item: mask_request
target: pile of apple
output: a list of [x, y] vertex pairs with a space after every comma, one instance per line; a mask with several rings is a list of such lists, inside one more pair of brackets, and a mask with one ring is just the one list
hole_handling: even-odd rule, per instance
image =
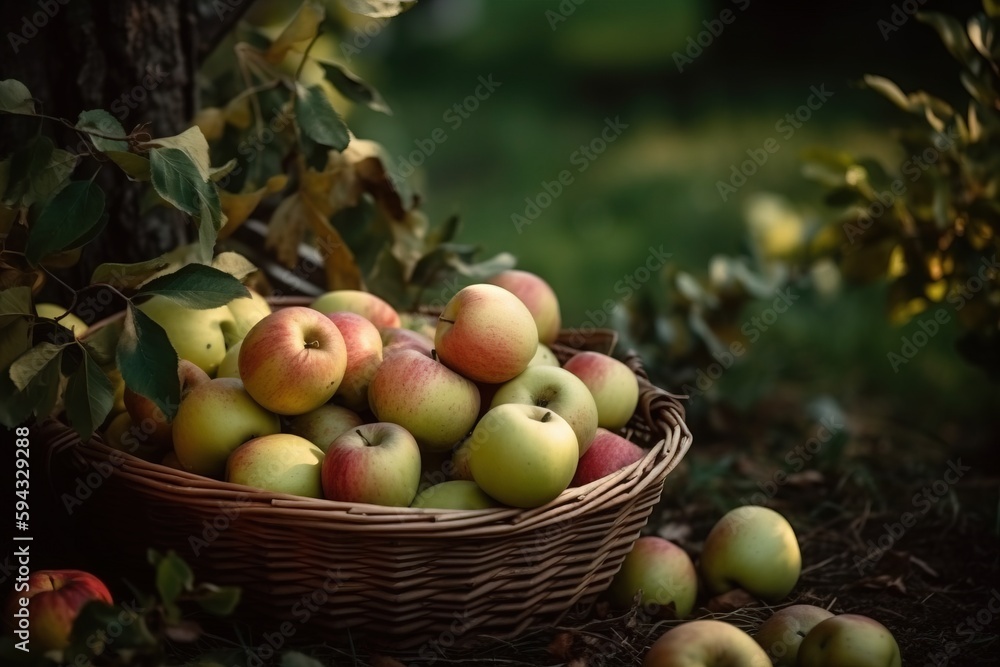
[[525, 271], [505, 271], [486, 283], [466, 286], [447, 303], [439, 317], [397, 313], [388, 303], [369, 293], [344, 289], [327, 293], [306, 307], [271, 308], [257, 293], [214, 310], [190, 310], [157, 296], [139, 307], [164, 328], [178, 355], [182, 398], [172, 421], [149, 399], [125, 389], [124, 413], [112, 420], [104, 436], [111, 445], [187, 471], [269, 491], [355, 503], [446, 509], [482, 509], [503, 506], [529, 508], [546, 504], [568, 488], [589, 483], [644, 458], [645, 450], [614, 433], [628, 422], [636, 408], [639, 391], [636, 376], [625, 364], [605, 354], [581, 351], [561, 367], [549, 345], [558, 337], [561, 320], [557, 296], [543, 279]]
[[[793, 528], [781, 514], [762, 506], [743, 506], [730, 511], [711, 529], [702, 548], [698, 569], [684, 550], [668, 540], [653, 536], [639, 538], [607, 590], [611, 604], [628, 609], [637, 600], [652, 618], [686, 619], [693, 611], [698, 594], [699, 577], [708, 595], [722, 595], [738, 589], [774, 605], [790, 594], [801, 574], [801, 553]], [[644, 658], [644, 667], [765, 667], [772, 665], [787, 667], [900, 667], [901, 661], [898, 645], [888, 629], [872, 618], [851, 614], [835, 615], [825, 609], [809, 605], [793, 605], [782, 608], [761, 625], [753, 638], [733, 625], [717, 620], [694, 620], [677, 626], [659, 637]]]

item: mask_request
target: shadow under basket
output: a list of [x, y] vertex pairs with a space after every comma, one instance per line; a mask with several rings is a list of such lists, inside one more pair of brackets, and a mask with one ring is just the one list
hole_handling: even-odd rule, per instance
[[[56, 494], [73, 493], [84, 478], [100, 482], [71, 520], [90, 539], [112, 548], [123, 573], [148, 571], [146, 549], [176, 550], [192, 567], [199, 581], [243, 587], [243, 596], [234, 616], [266, 632], [289, 631], [338, 643], [350, 636], [405, 650], [448, 640], [467, 644], [478, 636], [512, 637], [536, 625], [556, 623], [568, 611], [589, 605], [606, 589], [660, 498], [664, 480], [681, 460], [692, 442], [678, 398], [649, 383], [637, 356], [626, 360], [640, 381], [639, 407], [622, 434], [650, 449], [644, 459], [587, 486], [569, 489], [545, 506], [527, 510], [508, 508], [474, 511], [450, 511], [357, 505], [265, 492], [176, 470], [107, 447], [97, 435], [85, 444], [64, 424], [50, 419], [36, 439], [49, 446], [50, 466], [63, 468], [63, 475], [52, 474]], [[584, 348], [610, 353], [617, 339], [613, 331], [566, 331], [552, 347], [562, 362]]]

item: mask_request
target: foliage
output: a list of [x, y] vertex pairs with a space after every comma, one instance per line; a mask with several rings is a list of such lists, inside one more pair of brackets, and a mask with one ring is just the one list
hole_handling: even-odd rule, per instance
[[[312, 242], [324, 260], [327, 288], [370, 288], [400, 307], [416, 307], [428, 288], [462, 277], [481, 278], [513, 265], [513, 258], [505, 253], [479, 265], [473, 262], [477, 247], [455, 242], [458, 219], [450, 219], [432, 230], [415, 197], [404, 194], [403, 185], [389, 175], [379, 144], [354, 138], [330, 101], [334, 88], [346, 99], [386, 114], [390, 110], [379, 93], [339, 63], [312, 57], [310, 52], [329, 24], [323, 5], [307, 0], [280, 34], [271, 40], [257, 33], [234, 46], [235, 66], [219, 74], [211, 89], [236, 90], [232, 97], [199, 112], [192, 127], [173, 137], [151, 137], [143, 124], [128, 131], [104, 109], [85, 110], [75, 122], [45, 115], [22, 82], [0, 81], [0, 113], [39, 120], [39, 131], [0, 162], [0, 336], [0, 423], [10, 427], [32, 417], [41, 419], [62, 410], [82, 438], [89, 438], [111, 412], [114, 388], [106, 373], [117, 367], [127, 387], [153, 400], [170, 418], [178, 405], [177, 356], [162, 328], [134, 306], [158, 294], [189, 308], [214, 308], [249, 294], [242, 283], [257, 267], [226, 249], [226, 241], [256, 210], [271, 210], [266, 247], [290, 269], [300, 261], [300, 243]], [[132, 264], [105, 263], [95, 269], [88, 285], [69, 285], [55, 273], [78, 262], [84, 245], [99, 241], [108, 220], [105, 195], [96, 176], [104, 168], [121, 170], [130, 181], [146, 184], [145, 205], [172, 207], [192, 218], [196, 241], [152, 259]], [[66, 292], [70, 312], [100, 297], [97, 315], [126, 310], [120, 336], [77, 337], [56, 318], [39, 317], [33, 303], [43, 285], [51, 280]], [[392, 17], [413, 4], [394, 0], [350, 0], [345, 7], [368, 16]], [[41, 129], [46, 122], [63, 126], [82, 136], [79, 152], [59, 149]], [[307, 80], [303, 72], [319, 71], [319, 80]], [[264, 120], [264, 108], [276, 110], [276, 117]]]

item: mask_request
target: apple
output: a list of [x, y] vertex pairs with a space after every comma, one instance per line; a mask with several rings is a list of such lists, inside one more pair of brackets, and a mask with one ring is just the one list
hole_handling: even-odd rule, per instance
[[18, 641], [26, 641], [30, 653], [39, 655], [67, 648], [73, 624], [82, 608], [88, 603], [95, 600], [109, 605], [113, 604], [112, 596], [103, 582], [96, 577], [84, 571], [68, 570], [39, 570], [31, 572], [23, 583], [28, 587], [24, 590], [20, 586], [9, 596], [4, 615], [5, 622]]
[[537, 350], [538, 341], [533, 319], [526, 306], [514, 295], [501, 287], [485, 284], [476, 284], [464, 288], [448, 301], [439, 319], [435, 337], [436, 352], [443, 363], [464, 376], [477, 382], [500, 383], [512, 379], [525, 369]]
[[754, 639], [772, 658], [774, 665], [781, 667], [795, 667], [797, 663], [797, 656], [802, 639], [819, 623], [835, 615], [825, 609], [811, 605], [792, 605], [776, 612], [759, 627]]
[[226, 481], [269, 491], [313, 498], [322, 498], [321, 470], [324, 452], [311, 442], [296, 435], [280, 433], [255, 438], [241, 445], [229, 455], [226, 465]]
[[139, 310], [151, 318], [164, 329], [171, 344], [180, 358], [193, 362], [209, 375], [213, 377], [226, 352], [226, 340], [223, 328], [233, 326], [233, 315], [226, 306], [212, 309], [196, 309], [186, 308], [161, 295], [156, 295], [138, 306]]
[[363, 424], [364, 420], [355, 412], [345, 407], [332, 404], [326, 404], [307, 413], [294, 417], [289, 424], [289, 432], [306, 439], [318, 447], [325, 453], [332, 442], [342, 434]]
[[102, 438], [109, 447], [132, 455], [147, 461], [155, 462], [162, 456], [169, 443], [165, 445], [161, 442], [153, 443], [149, 442], [149, 433], [145, 432], [141, 426], [135, 424], [130, 415], [126, 412], [117, 415], [112, 419], [103, 433]]
[[469, 463], [474, 480], [488, 495], [507, 505], [524, 508], [538, 507], [551, 501], [566, 489], [576, 469], [579, 453], [576, 436], [571, 426], [553, 410], [536, 406], [511, 403], [492, 408], [480, 421], [471, 435]]
[[432, 339], [421, 333], [404, 328], [390, 327], [381, 330], [381, 337], [383, 345], [383, 357], [388, 356], [392, 353], [406, 349], [412, 349], [431, 357], [434, 343]]
[[590, 391], [580, 379], [565, 369], [547, 366], [533, 366], [498, 388], [491, 402], [491, 407], [512, 403], [533, 405], [550, 409], [567, 421], [573, 429], [579, 444], [579, 455], [586, 453], [596, 433], [598, 418], [597, 406]]
[[185, 470], [210, 477], [221, 477], [230, 453], [243, 443], [254, 438], [281, 432], [279, 417], [254, 401], [240, 380], [232, 378], [215, 378], [192, 389], [181, 403], [173, 422], [174, 449], [178, 459]]
[[615, 433], [599, 427], [588, 449], [580, 459], [576, 472], [570, 486], [575, 487], [582, 486], [607, 476], [644, 458], [646, 454], [646, 450]]
[[624, 561], [621, 568], [614, 578], [608, 591], [609, 598], [613, 605], [620, 608], [630, 608], [637, 594], [641, 594], [641, 606], [654, 615], [683, 619], [691, 613], [696, 600], [698, 576], [694, 564], [684, 550], [671, 542], [655, 536], [646, 536], [638, 539]]
[[580, 378], [592, 393], [598, 410], [598, 425], [611, 430], [616, 430], [625, 426], [634, 414], [638, 402], [639, 392], [638, 380], [634, 372], [622, 362], [607, 355], [590, 351], [583, 351], [568, 359], [563, 368]]
[[696, 620], [676, 626], [659, 637], [647, 653], [643, 661], [643, 667], [771, 667], [771, 661], [761, 647], [743, 631], [725, 622], [714, 620]]
[[231, 321], [223, 324], [223, 331], [226, 338], [227, 345], [231, 347], [241, 341], [253, 326], [273, 311], [265, 298], [255, 291], [247, 289], [250, 294], [249, 298], [242, 297], [234, 299], [226, 306], [232, 315]]
[[86, 323], [76, 315], [72, 313], [67, 314], [67, 309], [60, 305], [52, 303], [39, 303], [35, 305], [35, 312], [40, 317], [54, 319], [59, 318], [59, 324], [73, 332], [75, 338], [79, 338], [87, 331], [88, 327]]
[[471, 470], [470, 461], [472, 446], [471, 434], [461, 442], [452, 450], [450, 464], [448, 468], [449, 476], [452, 480], [459, 480], [474, 481]]
[[519, 270], [507, 270], [491, 278], [488, 282], [508, 290], [518, 297], [526, 306], [535, 322], [539, 341], [544, 344], [550, 344], [557, 339], [561, 326], [561, 317], [558, 299], [554, 291], [548, 283], [540, 277], [532, 273]]
[[298, 415], [314, 410], [328, 401], [335, 393], [343, 380], [347, 364], [347, 352], [345, 342], [336, 324], [319, 312], [306, 307], [289, 307], [278, 310], [261, 320], [247, 333], [240, 350], [238, 363], [240, 376], [248, 393], [264, 408], [281, 415]]
[[559, 367], [560, 364], [554, 352], [546, 345], [540, 343], [537, 348], [536, 353], [529, 363], [529, 367], [538, 365]]
[[353, 410], [365, 410], [368, 406], [368, 387], [375, 372], [383, 359], [383, 343], [378, 329], [367, 319], [355, 313], [342, 311], [330, 313], [326, 316], [337, 326], [345, 342], [347, 357], [347, 364], [342, 381], [335, 395], [338, 400]]
[[322, 485], [325, 498], [336, 501], [404, 507], [409, 506], [416, 495], [421, 475], [420, 450], [414, 437], [399, 424], [380, 422], [360, 426], [343, 434], [331, 443], [322, 465]]
[[111, 412], [113, 414], [118, 414], [125, 411], [124, 398], [125, 384], [119, 368], [113, 367], [104, 369], [108, 378], [112, 385], [114, 393], [114, 400]]
[[810, 630], [799, 646], [797, 664], [802, 667], [901, 667], [901, 658], [898, 644], [889, 630], [879, 622], [862, 615], [842, 614], [823, 620]]
[[418, 494], [411, 505], [415, 508], [447, 509], [460, 510], [475, 510], [495, 508], [500, 506], [494, 499], [488, 496], [474, 481], [454, 480], [440, 483], [429, 487]]
[[731, 510], [713, 527], [705, 541], [701, 555], [700, 568], [709, 589], [717, 595], [739, 587], [757, 597], [769, 602], [776, 602], [788, 595], [797, 583], [801, 570], [801, 555], [795, 534], [790, 524], [782, 515], [767, 507], [747, 505]]
[[378, 420], [400, 424], [413, 435], [422, 448], [432, 451], [447, 451], [471, 431], [479, 413], [480, 401], [478, 389], [472, 382], [437, 361], [412, 350], [405, 350], [392, 355], [382, 362], [369, 385], [369, 405]]
[[228, 348], [225, 355], [218, 368], [215, 377], [226, 378], [240, 378], [238, 365], [239, 353], [242, 346], [242, 339], [241, 339]]
[[[172, 425], [160, 408], [150, 399], [127, 388], [123, 392], [123, 403], [134, 424], [141, 429], [141, 438], [145, 444], [155, 447], [167, 447], [172, 441]], [[193, 363], [185, 359], [179, 359], [177, 371], [180, 387], [180, 396], [181, 400], [195, 387], [210, 380], [209, 375]]]
[[394, 308], [382, 299], [370, 293], [356, 290], [335, 290], [322, 295], [313, 301], [310, 307], [324, 314], [342, 311], [354, 312], [368, 319], [379, 329], [390, 327], [401, 327], [400, 315]]

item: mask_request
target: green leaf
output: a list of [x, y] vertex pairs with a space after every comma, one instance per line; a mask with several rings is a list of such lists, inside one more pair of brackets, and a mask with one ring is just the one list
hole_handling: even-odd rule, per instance
[[84, 350], [83, 359], [73, 374], [69, 377], [64, 396], [67, 415], [72, 425], [82, 440], [86, 442], [111, 411], [114, 401], [114, 390], [108, 378], [91, 356]]
[[214, 182], [216, 182], [222, 179], [233, 171], [238, 164], [238, 159], [233, 158], [221, 166], [209, 169], [209, 179]]
[[131, 179], [137, 181], [149, 181], [151, 178], [151, 173], [150, 160], [142, 156], [129, 152], [113, 150], [109, 150], [104, 153]]
[[294, 105], [296, 121], [303, 134], [320, 145], [331, 147], [342, 152], [347, 146], [350, 140], [348, 129], [331, 105], [321, 87], [317, 85], [306, 88], [297, 84], [296, 89], [297, 93]]
[[24, 286], [19, 286], [10, 288], [0, 291], [0, 328], [4, 327], [15, 320], [30, 316], [34, 313], [31, 304], [31, 288]]
[[225, 616], [232, 613], [241, 599], [241, 588], [232, 586], [220, 587], [209, 584], [201, 584], [196, 591], [198, 605], [206, 611], [216, 616]]
[[175, 552], [171, 551], [166, 554], [156, 566], [156, 588], [164, 602], [173, 603], [182, 592], [189, 591], [193, 587], [194, 579], [193, 573], [188, 565]]
[[208, 181], [211, 175], [210, 154], [208, 143], [201, 129], [197, 126], [193, 126], [180, 134], [172, 137], [158, 138], [146, 142], [143, 146], [158, 146], [162, 148], [169, 148], [178, 150], [186, 154], [197, 168], [202, 180]]
[[61, 354], [64, 346], [48, 342], [43, 342], [29, 350], [16, 359], [10, 366], [9, 373], [11, 379], [18, 390], [24, 391], [31, 382], [54, 360]]
[[121, 337], [116, 350], [116, 362], [127, 387], [153, 401], [164, 413], [168, 419], [172, 419], [178, 407], [180, 396], [178, 373], [178, 357], [164, 330], [147, 315], [129, 302]]
[[[129, 145], [126, 140], [113, 140], [105, 138], [106, 136], [125, 137], [126, 133], [118, 120], [103, 108], [80, 112], [76, 128], [87, 133], [95, 147], [102, 152], [114, 151], [127, 152]], [[92, 133], [100, 134], [105, 136], [96, 136]]]
[[326, 80], [348, 99], [367, 106], [375, 111], [391, 115], [391, 110], [378, 91], [344, 67], [340, 65], [318, 61], [324, 71]]
[[104, 214], [105, 200], [103, 191], [94, 182], [76, 181], [68, 185], [48, 203], [30, 229], [25, 249], [25, 256], [34, 266], [44, 257], [56, 252], [69, 248], [74, 242], [91, 233], [98, 227], [103, 227], [107, 220]]
[[0, 80], [0, 112], [25, 115], [35, 115], [34, 101], [28, 88], [22, 83], [14, 79]]
[[120, 289], [135, 289], [155, 274], [170, 266], [171, 260], [166, 255], [136, 263], [105, 263], [96, 267], [91, 277], [91, 284], [105, 283]]
[[294, 651], [288, 651], [283, 654], [280, 663], [281, 667], [325, 667], [321, 662], [300, 652]]
[[202, 309], [215, 308], [228, 304], [235, 298], [249, 297], [249, 291], [239, 280], [220, 270], [203, 264], [189, 264], [172, 273], [155, 278], [143, 286], [136, 296], [161, 295], [187, 308]]
[[354, 13], [360, 14], [374, 18], [390, 18], [398, 15], [408, 10], [416, 5], [417, 0], [342, 0], [344, 7]]
[[[34, 414], [39, 417], [45, 417], [50, 414], [57, 400], [60, 380], [60, 368], [62, 347], [48, 343], [43, 343], [35, 348], [29, 349], [10, 365], [9, 372], [5, 373], [4, 381], [9, 380], [10, 385], [0, 381], [0, 403], [9, 404], [5, 415], [18, 413]], [[45, 348], [36, 353], [37, 348]], [[23, 421], [24, 417], [17, 421]]]
[[151, 179], [155, 190], [164, 199], [180, 210], [197, 218], [199, 223], [199, 245], [202, 251], [202, 261], [210, 261], [211, 253], [219, 230], [223, 224], [221, 204], [216, 186], [201, 175], [198, 167], [187, 153], [177, 148], [156, 148], [150, 152]]
[[82, 342], [87, 352], [99, 366], [106, 368], [114, 366], [117, 344], [121, 335], [123, 324], [122, 319], [117, 319], [95, 329], [91, 329], [87, 331]]
[[[55, 148], [51, 140], [44, 136], [38, 135], [26, 144], [17, 149], [11, 157], [9, 171], [18, 179], [9, 184], [4, 194], [4, 203], [15, 204], [21, 201], [26, 195], [31, 187], [35, 185], [41, 174], [47, 167], [52, 159]], [[31, 202], [21, 202], [29, 206]]]

